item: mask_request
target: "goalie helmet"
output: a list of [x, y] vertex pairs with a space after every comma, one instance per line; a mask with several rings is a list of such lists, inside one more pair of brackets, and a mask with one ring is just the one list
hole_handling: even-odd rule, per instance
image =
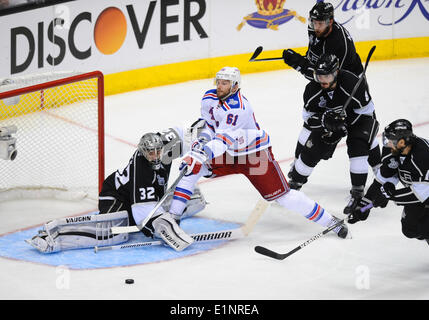
[[415, 136], [413, 133], [411, 122], [405, 119], [399, 119], [394, 121], [387, 126], [386, 126], [382, 135], [383, 145], [388, 147], [391, 142], [393, 146], [396, 146], [399, 140], [404, 139], [406, 147], [412, 143]]
[[235, 67], [224, 67], [216, 73], [216, 75], [215, 82], [221, 79], [226, 80], [230, 80], [231, 82], [232, 87], [238, 84], [238, 88], [240, 88], [241, 82], [241, 77], [239, 69]]
[[146, 133], [141, 138], [137, 148], [142, 155], [149, 161], [152, 166], [152, 170], [159, 170], [161, 166], [161, 161], [164, 145], [164, 144], [160, 136], [154, 133]]

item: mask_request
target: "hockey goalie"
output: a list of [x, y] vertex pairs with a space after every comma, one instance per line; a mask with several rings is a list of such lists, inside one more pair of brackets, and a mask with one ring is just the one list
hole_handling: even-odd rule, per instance
[[[115, 171], [106, 178], [103, 184], [98, 203], [99, 214], [58, 219], [45, 224], [37, 234], [26, 242], [44, 254], [63, 250], [109, 246], [123, 243], [129, 240], [129, 233], [112, 234], [111, 228], [139, 224], [149, 215], [166, 192], [169, 178], [172, 161], [186, 152], [192, 135], [192, 131], [197, 129], [198, 121], [187, 130], [185, 137], [181, 128], [172, 128], [156, 133], [147, 133], [142, 136], [135, 152], [124, 169]], [[179, 246], [173, 248], [178, 251], [184, 250], [194, 240], [184, 233], [179, 226], [180, 221], [171, 222], [172, 216], [167, 212], [174, 195], [169, 195], [158, 210], [154, 213], [141, 232], [147, 237], [163, 239], [164, 235], [160, 235], [161, 230], [167, 230], [168, 236], [175, 238]], [[198, 188], [192, 194], [186, 195], [189, 199], [182, 219], [193, 216], [205, 208], [206, 201]]]

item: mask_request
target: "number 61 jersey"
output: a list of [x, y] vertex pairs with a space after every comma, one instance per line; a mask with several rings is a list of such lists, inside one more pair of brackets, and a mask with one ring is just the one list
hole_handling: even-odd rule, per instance
[[129, 208], [122, 208], [128, 211], [132, 204], [150, 202], [158, 202], [164, 195], [168, 182], [172, 160], [180, 156], [182, 152], [182, 143], [181, 130], [170, 128], [158, 134], [164, 143], [164, 149], [161, 167], [159, 170], [153, 170], [151, 165], [147, 159], [136, 149], [128, 164], [124, 169], [115, 171], [107, 177], [103, 183], [102, 190], [99, 195], [99, 199], [112, 197], [118, 200]]
[[267, 133], [263, 130], [261, 130], [255, 118], [252, 106], [239, 90], [224, 101], [219, 100], [216, 93], [216, 88], [206, 92], [202, 98], [201, 107], [201, 117], [206, 121], [206, 125], [199, 135], [209, 140], [204, 149], [210, 159], [215, 158], [226, 152], [232, 156], [239, 156], [253, 153], [267, 148], [271, 146], [270, 139]]

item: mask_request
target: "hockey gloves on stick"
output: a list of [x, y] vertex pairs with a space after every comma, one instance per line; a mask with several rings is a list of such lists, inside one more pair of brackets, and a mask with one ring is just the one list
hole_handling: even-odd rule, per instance
[[[383, 186], [390, 184], [392, 185], [394, 190], [394, 185], [390, 183], [389, 182], [383, 185], [376, 180], [374, 180], [370, 187], [369, 187], [367, 192], [366, 195], [367, 198], [372, 199], [373, 205], [374, 207], [378, 207], [385, 208], [387, 205], [389, 200], [385, 193], [383, 193], [382, 188], [383, 190]], [[388, 189], [391, 186], [387, 186]]]
[[396, 189], [394, 184], [390, 182], [387, 182], [380, 187], [380, 191], [385, 198], [389, 200], [394, 198], [396, 193]]
[[283, 55], [282, 56], [285, 63], [286, 64], [298, 71], [302, 72], [300, 71], [307, 68], [309, 64], [306, 58], [302, 56], [298, 53], [291, 49], [288, 49], [283, 51]]
[[331, 145], [335, 144], [339, 142], [343, 136], [343, 135], [338, 133], [332, 132], [326, 132], [322, 134], [321, 139], [324, 143]]
[[383, 208], [387, 206], [389, 200], [383, 192], [385, 186], [387, 185], [387, 189], [391, 191], [392, 185], [394, 190], [395, 188], [392, 183], [388, 182], [382, 185], [375, 179], [369, 188], [365, 196], [361, 199], [358, 205], [352, 213], [350, 214], [348, 222], [352, 224], [361, 221], [366, 220], [371, 210], [369, 209], [362, 212], [359, 210], [372, 202], [373, 207], [379, 207]]
[[367, 219], [369, 215], [370, 211], [370, 209], [364, 210], [362, 213], [361, 209], [371, 203], [371, 200], [367, 198], [363, 197], [364, 198], [361, 198], [358, 204], [351, 214], [350, 214], [348, 219], [348, 223], [353, 224], [359, 221], [363, 221]]
[[193, 174], [198, 174], [204, 162], [206, 162], [208, 158], [206, 154], [203, 149], [207, 141], [204, 139], [198, 139], [193, 143], [191, 147], [191, 151], [187, 153], [183, 159], [181, 164], [179, 168], [181, 171], [187, 165], [187, 171], [185, 177]]
[[333, 132], [342, 137], [347, 135], [347, 129], [345, 121], [345, 117], [340, 114], [342, 113], [335, 111], [337, 110], [327, 110], [327, 111], [323, 113], [321, 120], [322, 125], [325, 129], [325, 130], [329, 132]]

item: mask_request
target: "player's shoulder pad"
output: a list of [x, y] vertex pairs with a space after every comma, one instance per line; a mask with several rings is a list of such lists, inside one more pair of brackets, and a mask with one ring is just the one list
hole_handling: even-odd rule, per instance
[[202, 100], [218, 100], [216, 89], [212, 89], [207, 91], [206, 91], [204, 95], [203, 96]]
[[247, 102], [247, 98], [246, 100], [242, 95], [240, 91], [237, 92], [229, 97], [224, 101], [223, 101], [221, 106], [224, 111], [235, 110], [233, 109], [240, 110], [246, 110], [245, 101]]
[[[355, 74], [347, 70], [342, 69], [344, 70], [341, 70], [338, 76], [338, 81], [341, 87], [342, 86], [347, 92], [351, 93], [359, 80], [359, 77]], [[367, 84], [365, 81], [362, 81], [359, 87], [360, 89]]]
[[412, 150], [413, 160], [422, 172], [425, 175], [429, 169], [429, 140], [420, 137], [416, 137], [415, 141], [413, 144]]
[[313, 99], [322, 92], [322, 88], [321, 88], [320, 84], [313, 80], [306, 85], [303, 95], [304, 101], [305, 103], [309, 102], [312, 98]]

